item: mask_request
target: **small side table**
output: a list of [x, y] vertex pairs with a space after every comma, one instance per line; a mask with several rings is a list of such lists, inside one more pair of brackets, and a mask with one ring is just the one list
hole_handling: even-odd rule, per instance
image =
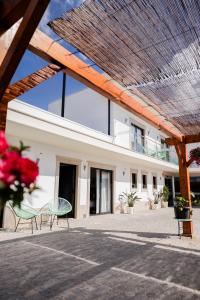
[[183, 223], [186, 222], [190, 222], [193, 220], [191, 219], [176, 219], [178, 223], [178, 237], [179, 235], [180, 239], [183, 234], [182, 235], [181, 230], [183, 230]]

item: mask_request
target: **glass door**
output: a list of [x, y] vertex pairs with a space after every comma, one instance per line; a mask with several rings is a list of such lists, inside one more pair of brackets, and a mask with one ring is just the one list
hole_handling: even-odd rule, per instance
[[100, 184], [101, 192], [101, 200], [100, 205], [101, 203], [100, 209], [100, 213], [111, 213], [111, 173], [108, 171], [101, 171], [101, 186]]
[[96, 214], [111, 213], [112, 211], [112, 171], [99, 169], [91, 168], [91, 178], [90, 183], [91, 181], [90, 188], [90, 214]]

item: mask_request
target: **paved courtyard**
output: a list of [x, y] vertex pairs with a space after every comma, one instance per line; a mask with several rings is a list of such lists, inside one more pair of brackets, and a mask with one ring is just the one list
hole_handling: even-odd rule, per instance
[[70, 220], [71, 228], [68, 232], [65, 222], [61, 222], [59, 227], [55, 226], [52, 233], [45, 228], [32, 236], [29, 229], [23, 230], [17, 233], [7, 232], [0, 232], [1, 237], [0, 248], [0, 300], [20, 299], [92, 299], [137, 299], [141, 300], [150, 299], [200, 299], [200, 209], [194, 209], [194, 223], [195, 235], [194, 239], [182, 238], [177, 238], [177, 225], [173, 217], [173, 210], [169, 208], [155, 211], [141, 211], [132, 216], [128, 215], [109, 215], [95, 216], [85, 220]]

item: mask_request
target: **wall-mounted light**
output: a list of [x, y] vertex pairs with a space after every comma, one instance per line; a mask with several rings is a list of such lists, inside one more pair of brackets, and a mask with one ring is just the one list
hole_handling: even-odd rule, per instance
[[125, 176], [125, 171], [123, 171], [123, 176]]
[[41, 156], [43, 153], [40, 152], [39, 154], [39, 158], [36, 159], [36, 163], [39, 164]]
[[84, 172], [86, 169], [86, 165], [84, 165], [83, 168]]

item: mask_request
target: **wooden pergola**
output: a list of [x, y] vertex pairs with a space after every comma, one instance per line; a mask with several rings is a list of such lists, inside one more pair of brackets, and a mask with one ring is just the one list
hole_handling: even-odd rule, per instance
[[[188, 168], [191, 162], [188, 158], [187, 144], [200, 142], [199, 126], [200, 122], [200, 95], [194, 85], [199, 71], [198, 66], [198, 45], [193, 34], [194, 29], [197, 37], [199, 33], [200, 20], [195, 11], [199, 9], [198, 4], [185, 3], [185, 7], [178, 1], [156, 1], [158, 7], [154, 7], [148, 0], [143, 0], [140, 5], [135, 1], [115, 0], [111, 1], [95, 1], [87, 0], [78, 8], [66, 14], [50, 23], [50, 27], [62, 38], [68, 41], [105, 71], [108, 75], [101, 74], [42, 32], [36, 28], [49, 2], [48, 0], [20, 0], [11, 1], [1, 0], [0, 5], [0, 43], [2, 51], [0, 57], [0, 129], [5, 130], [7, 108], [8, 102], [17, 97], [61, 71], [73, 77], [128, 110], [140, 116], [167, 134], [170, 138], [166, 139], [166, 143], [175, 146], [179, 161], [180, 188], [182, 196], [187, 198], [191, 207], [189, 172]], [[21, 59], [24, 52], [27, 48], [48, 62], [47, 66], [11, 85], [9, 83]], [[192, 236], [192, 222], [186, 222], [184, 226], [184, 235]], [[188, 47], [190, 51], [182, 50], [181, 45]], [[10, 27], [18, 21], [18, 25], [15, 29]], [[190, 17], [193, 13], [195, 17], [193, 21]], [[190, 101], [190, 110], [187, 102]], [[186, 33], [190, 31], [190, 37]], [[167, 46], [168, 52], [164, 51]]]

